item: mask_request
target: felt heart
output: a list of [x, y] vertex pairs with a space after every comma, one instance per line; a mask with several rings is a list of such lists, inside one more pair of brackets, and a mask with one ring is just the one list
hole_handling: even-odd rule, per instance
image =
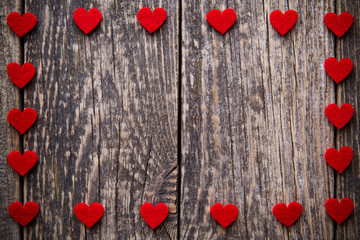
[[25, 13], [22, 17], [19, 13], [15, 12], [11, 12], [7, 17], [7, 22], [10, 27], [18, 36], [22, 37], [32, 29], [34, 28], [37, 22], [37, 18], [31, 13]]
[[86, 204], [85, 203], [81, 203], [77, 204], [74, 208], [74, 212], [75, 214], [81, 222], [83, 222], [86, 226], [90, 228], [91, 227], [97, 222], [98, 222], [103, 215], [104, 213], [104, 207], [99, 203], [95, 202], [90, 205], [90, 207]]
[[8, 208], [8, 210], [10, 214], [17, 222], [23, 226], [26, 226], [29, 222], [33, 220], [37, 214], [39, 210], [39, 207], [37, 203], [29, 201], [23, 206], [21, 202], [17, 201], [12, 203], [11, 204]]
[[208, 23], [216, 30], [222, 34], [226, 34], [225, 33], [235, 22], [237, 18], [235, 11], [232, 9], [226, 9], [221, 13], [219, 9], [214, 9], [210, 11], [209, 11], [206, 16]]
[[291, 202], [287, 207], [285, 203], [279, 203], [274, 206], [272, 211], [275, 217], [282, 223], [288, 227], [292, 225], [300, 216], [302, 213], [303, 209], [302, 205], [296, 202]]
[[166, 218], [168, 215], [169, 210], [167, 206], [163, 203], [158, 203], [155, 208], [152, 203], [145, 203], [140, 207], [140, 212], [142, 217], [149, 226], [153, 229], [157, 228]]
[[35, 68], [32, 64], [28, 63], [23, 64], [20, 68], [20, 65], [16, 63], [11, 63], [7, 65], [7, 71], [10, 78], [20, 89], [24, 87], [34, 76], [36, 72], [36, 70]]
[[333, 33], [339, 37], [340, 37], [346, 33], [354, 22], [354, 18], [351, 13], [346, 12], [342, 12], [339, 17], [336, 13], [329, 13], [325, 15], [324, 20], [325, 24]]
[[37, 113], [34, 109], [30, 108], [26, 108], [22, 113], [19, 109], [12, 109], [8, 114], [7, 119], [11, 125], [15, 128], [22, 134], [24, 133], [33, 125], [37, 118]]
[[333, 198], [329, 198], [325, 204], [325, 208], [328, 214], [339, 224], [340, 224], [349, 217], [354, 208], [354, 204], [352, 200], [348, 198], [343, 198], [339, 203], [337, 199]]
[[165, 21], [167, 17], [167, 13], [164, 9], [160, 8], [155, 9], [152, 13], [149, 8], [145, 7], [141, 9], [140, 9], [137, 15], [137, 18], [142, 26], [150, 33], [151, 33], [155, 32], [158, 28], [162, 26], [162, 25]]
[[102, 19], [102, 15], [100, 11], [98, 9], [94, 8], [90, 9], [88, 13], [84, 8], [78, 8], [73, 14], [73, 18], [78, 27], [86, 34], [88, 34], [99, 24]]
[[289, 10], [284, 13], [284, 15], [280, 10], [276, 10], [270, 13], [270, 22], [272, 25], [281, 35], [285, 35], [295, 24], [298, 18], [298, 16], [297, 12], [293, 10]]
[[330, 104], [326, 107], [325, 112], [325, 113], [330, 122], [338, 128], [336, 129], [340, 129], [343, 127], [349, 122], [352, 117], [354, 113], [354, 108], [349, 104], [343, 104], [340, 108], [335, 104]]
[[224, 228], [225, 228], [228, 226], [237, 218], [238, 214], [238, 209], [235, 205], [229, 204], [225, 205], [225, 207], [220, 203], [216, 203], [210, 208], [210, 212], [213, 218]]
[[326, 59], [324, 66], [325, 66], [325, 69], [328, 74], [336, 83], [340, 83], [341, 81], [347, 77], [352, 70], [353, 66], [353, 62], [348, 58], [344, 58], [340, 60], [340, 62], [335, 58], [331, 57], [331, 58]]
[[328, 164], [340, 173], [341, 173], [345, 170], [352, 160], [353, 158], [353, 152], [351, 148], [347, 146], [345, 146], [341, 148], [339, 152], [334, 148], [330, 148], [326, 151], [325, 156], [325, 158]]
[[17, 151], [13, 151], [8, 155], [7, 160], [10, 166], [21, 175], [24, 176], [36, 163], [38, 159], [38, 158], [37, 154], [31, 151], [25, 151], [23, 155], [19, 152]]

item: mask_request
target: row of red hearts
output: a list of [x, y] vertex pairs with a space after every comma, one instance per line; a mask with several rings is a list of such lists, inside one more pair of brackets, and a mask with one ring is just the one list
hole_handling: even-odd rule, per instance
[[[206, 18], [209, 24], [219, 32], [223, 34], [234, 24], [237, 18], [235, 11], [232, 9], [226, 9], [222, 12], [217, 9], [213, 9], [207, 13]], [[155, 32], [159, 28], [160, 28], [167, 18], [167, 13], [164, 9], [160, 8], [155, 9], [153, 12], [148, 8], [143, 8], [137, 13], [137, 18], [142, 26], [151, 33]], [[89, 34], [100, 22], [102, 18], [101, 12], [95, 8], [90, 9], [88, 13], [84, 8], [78, 8], [73, 14], [74, 21], [85, 34]], [[339, 37], [346, 33], [354, 22], [354, 18], [349, 12], [344, 12], [339, 15], [332, 13], [325, 14], [324, 21], [326, 26]], [[7, 16], [7, 21], [12, 30], [21, 37], [31, 30], [37, 24], [37, 19], [32, 13], [26, 13], [22, 16], [16, 12], [12, 12]], [[276, 10], [270, 13], [270, 22], [275, 29], [282, 35], [284, 35], [296, 24], [298, 17], [297, 11], [289, 10], [283, 14], [280, 10]]]
[[[326, 212], [339, 224], [345, 221], [351, 214], [354, 208], [354, 204], [352, 200], [348, 198], [344, 198], [339, 202], [336, 198], [331, 198], [326, 201], [325, 206]], [[154, 207], [152, 203], [144, 203], [140, 208], [140, 213], [145, 222], [153, 229], [157, 228], [166, 218], [168, 216], [169, 208], [163, 203], [159, 203]], [[91, 227], [100, 220], [104, 213], [104, 208], [100, 203], [94, 202], [89, 206], [84, 203], [77, 204], [74, 208], [74, 212], [80, 221], [84, 223], [87, 227]], [[38, 203], [28, 201], [24, 206], [18, 201], [13, 203], [9, 206], [8, 210], [10, 214], [17, 222], [23, 226], [25, 226], [35, 218], [39, 210]], [[282, 223], [288, 227], [292, 225], [301, 215], [304, 207], [298, 202], [291, 202], [287, 207], [285, 203], [280, 203], [275, 205], [272, 210], [273, 215]], [[224, 206], [220, 203], [215, 203], [210, 209], [210, 213], [215, 220], [217, 222], [224, 228], [228, 227], [231, 223], [235, 221], [238, 215], [239, 210], [234, 204], [228, 204]]]
[[[340, 173], [349, 165], [353, 157], [353, 152], [351, 148], [347, 146], [341, 148], [339, 153], [334, 149], [329, 149], [325, 154], [325, 158], [330, 165]], [[336, 59], [328, 59], [325, 62], [325, 69], [330, 76], [336, 83], [340, 83], [352, 70], [353, 64], [351, 60], [347, 58], [342, 58], [339, 65]], [[332, 106], [329, 105], [325, 110], [325, 112], [331, 122], [340, 130], [352, 117], [354, 113], [354, 108], [349, 104], [343, 104], [340, 109], [340, 112], [337, 105], [333, 104]], [[344, 12], [338, 16], [333, 16], [333, 20], [329, 17], [325, 16], [324, 21], [327, 27], [335, 33], [339, 38], [350, 28], [354, 21], [353, 17], [350, 13]], [[330, 203], [333, 206], [343, 206], [340, 208], [332, 208], [336, 213], [338, 219], [337, 220], [333, 217], [339, 224], [348, 217], [353, 210], [354, 206], [353, 202], [347, 198], [343, 198], [339, 205], [336, 199]], [[329, 201], [329, 199], [325, 205], [326, 210], [331, 217], [329, 210], [327, 205]], [[331, 112], [332, 116], [330, 120], [328, 113]], [[334, 27], [333, 30], [330, 26]], [[336, 23], [333, 22], [335, 19]], [[335, 158], [340, 156], [340, 158]]]

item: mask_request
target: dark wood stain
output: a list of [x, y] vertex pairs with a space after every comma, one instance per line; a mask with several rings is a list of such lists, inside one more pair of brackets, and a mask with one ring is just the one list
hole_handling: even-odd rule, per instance
[[[2, 117], [0, 123], [0, 239], [359, 239], [359, 139], [359, 50], [360, 1], [301, 0], [287, 1], [236, 0], [230, 1], [211, 0], [102, 1], [6, 0], [1, 2], [0, 57], [0, 102]], [[5, 119], [9, 110], [21, 106], [34, 108], [39, 116], [35, 125], [21, 138]], [[39, 215], [26, 227], [21, 229], [6, 211], [10, 203], [17, 200], [34, 201], [40, 205]], [[347, 221], [339, 227], [326, 213], [324, 203], [330, 197], [349, 197], [355, 202], [355, 210]], [[37, 67], [37, 74], [22, 92], [7, 77], [6, 66], [9, 62], [21, 62], [22, 58]], [[39, 156], [39, 162], [23, 179], [7, 164], [6, 157], [12, 150], [34, 150]], [[38, 18], [37, 27], [21, 41], [6, 24], [6, 17], [11, 11], [34, 13]], [[336, 173], [326, 162], [323, 156], [327, 148], [349, 145], [355, 152], [353, 161], [343, 174]], [[146, 202], [163, 202], [169, 206], [169, 216], [157, 230], [151, 230], [141, 217], [138, 208]], [[337, 58], [349, 57], [354, 63], [354, 70], [343, 83], [336, 85], [325, 72], [323, 65], [325, 59], [333, 56]], [[297, 201], [305, 207], [302, 216], [292, 227], [286, 228], [276, 220], [271, 211], [275, 203]], [[355, 23], [347, 34], [339, 39], [322, 24], [325, 13], [348, 11], [354, 15]], [[356, 115], [344, 129], [337, 131], [326, 118], [324, 110], [329, 103], [354, 105]], [[152, 35], [137, 22], [136, 13], [143, 7], [167, 9], [168, 17], [164, 25]], [[206, 22], [207, 11], [214, 9], [235, 9], [238, 19], [234, 25], [223, 37]], [[85, 36], [73, 21], [72, 14], [79, 6], [86, 9], [97, 8], [104, 14], [100, 26]], [[73, 207], [80, 202], [90, 204], [96, 201], [105, 206], [105, 215], [89, 230], [74, 216]], [[274, 9], [298, 11], [299, 18], [294, 28], [282, 38], [267, 20]], [[236, 204], [239, 209], [239, 218], [225, 230], [210, 217], [210, 208], [215, 202]]]

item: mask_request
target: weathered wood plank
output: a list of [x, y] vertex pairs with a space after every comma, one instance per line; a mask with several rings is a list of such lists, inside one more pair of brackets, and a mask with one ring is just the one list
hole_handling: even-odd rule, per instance
[[[25, 138], [24, 145], [36, 150], [39, 154], [39, 167], [25, 180], [25, 199], [33, 199], [39, 202], [41, 209], [37, 220], [25, 230], [25, 239], [114, 239], [177, 238], [177, 213], [176, 209], [177, 195], [177, 121], [178, 65], [178, 4], [174, 1], [150, 1], [145, 3], [137, 1], [95, 1], [81, 3], [76, 1], [33, 1], [25, 0], [25, 8], [38, 16], [40, 22], [25, 44], [25, 60], [33, 62], [40, 69], [36, 79], [25, 94], [25, 106], [35, 108], [40, 115], [36, 124]], [[136, 17], [137, 12], [143, 5], [151, 8], [162, 7], [168, 11], [168, 18], [164, 26], [151, 36], [138, 23]], [[148, 227], [140, 217], [139, 209], [142, 204], [148, 201], [156, 203], [162, 201], [170, 207], [170, 214], [165, 223], [155, 231]], [[105, 213], [101, 221], [90, 229], [86, 229], [73, 214], [73, 207], [80, 202], [91, 203], [96, 200], [105, 206]], [[72, 14], [79, 6], [88, 9], [95, 7], [103, 13], [103, 19], [99, 27], [86, 37], [73, 21]]]
[[335, 224], [336, 239], [360, 239], [360, 165], [359, 161], [360, 151], [360, 142], [359, 138], [360, 134], [360, 85], [360, 31], [360, 1], [341, 1], [337, 0], [335, 8], [333, 10], [338, 14], [345, 11], [350, 12], [354, 17], [354, 23], [350, 30], [341, 38], [336, 38], [336, 53], [335, 57], [339, 59], [347, 57], [352, 60], [354, 65], [353, 70], [345, 80], [336, 87], [336, 102], [339, 106], [345, 103], [349, 103], [354, 107], [355, 111], [353, 118], [344, 128], [336, 132], [336, 148], [339, 149], [343, 146], [348, 146], [352, 148], [354, 152], [354, 159], [347, 169], [342, 174], [336, 173], [335, 188], [335, 198], [340, 199], [347, 197], [353, 200], [355, 205], [354, 213], [341, 225]]
[[[109, 85], [104, 93], [113, 95], [104, 106], [106, 112], [111, 112], [110, 116], [103, 120], [109, 128], [103, 131], [109, 134], [113, 131], [113, 136], [108, 135], [102, 136], [104, 146], [113, 144], [114, 148], [108, 161], [104, 158], [101, 175], [101, 182], [108, 191], [101, 191], [102, 199], [113, 198], [116, 202], [110, 207], [114, 220], [105, 228], [109, 233], [112, 229], [116, 229], [118, 239], [177, 239], [177, 183], [178, 173], [177, 146], [178, 96], [178, 48], [179, 18], [178, 20], [179, 5], [178, 1], [165, 0], [167, 1], [118, 1], [114, 7], [115, 10], [111, 18], [113, 31], [114, 61], [114, 73], [117, 80], [113, 86]], [[148, 227], [139, 214], [140, 206], [147, 201], [153, 203], [164, 202], [169, 208], [169, 215], [167, 220], [155, 231]], [[162, 27], [152, 35], [139, 25], [135, 15], [143, 7], [148, 7], [153, 10], [158, 7], [164, 8], [169, 16]], [[112, 98], [118, 99], [118, 107], [114, 109]], [[113, 138], [121, 140], [115, 145]], [[106, 235], [105, 239], [111, 239], [110, 235]], [[117, 162], [111, 162], [110, 159], [117, 159]]]
[[[334, 133], [324, 114], [324, 110], [328, 102], [334, 101], [334, 86], [325, 74], [323, 63], [325, 56], [334, 53], [333, 35], [327, 31], [323, 23], [324, 14], [329, 11], [332, 1], [230, 1], [205, 1], [183, 0], [182, 27], [183, 42], [182, 51], [182, 93], [182, 145], [180, 239], [317, 239], [329, 239], [333, 237], [333, 223], [327, 216], [323, 205], [327, 198], [333, 195], [333, 172], [323, 160], [323, 154], [327, 147], [333, 144]], [[213, 8], [223, 9], [231, 8], [236, 11], [238, 19], [233, 28], [223, 37], [206, 23], [206, 13]], [[304, 205], [304, 211], [298, 222], [289, 228], [282, 226], [271, 213], [272, 207], [277, 203], [283, 202], [287, 204], [292, 201], [297, 201]], [[298, 12], [299, 18], [295, 28], [283, 38], [273, 29], [268, 20], [270, 12], [277, 9], [284, 10], [293, 9]], [[233, 225], [225, 230], [212, 219], [209, 213], [210, 206], [217, 202], [236, 204], [239, 208], [239, 217]]]
[[7, 74], [7, 64], [14, 62], [21, 63], [21, 43], [20, 39], [11, 29], [8, 25], [6, 19], [9, 13], [14, 12], [21, 12], [21, 6], [20, 1], [8, 0], [0, 1], [0, 80], [0, 112], [1, 116], [0, 121], [0, 227], [0, 239], [20, 239], [21, 233], [20, 227], [11, 217], [8, 212], [8, 206], [15, 201], [21, 201], [21, 189], [20, 176], [7, 164], [7, 155], [13, 151], [20, 151], [20, 136], [16, 130], [10, 126], [7, 120], [7, 113], [13, 108], [21, 108], [21, 100], [20, 91], [15, 84], [12, 83]]
[[[25, 39], [25, 62], [32, 62], [38, 70], [36, 77], [24, 90], [25, 107], [32, 107], [39, 112], [39, 120], [24, 137], [24, 149], [36, 151], [39, 155], [39, 163], [24, 180], [24, 201], [37, 201], [41, 207], [39, 215], [24, 231], [24, 239], [177, 239], [177, 204], [180, 204], [180, 239], [360, 239], [358, 202], [359, 194], [359, 91], [359, 1], [240, 1], [228, 1], [182, 0], [182, 101], [181, 130], [182, 144], [181, 199], [177, 199], [177, 160], [178, 78], [179, 3], [175, 1], [93, 1], [89, 3], [25, 0], [25, 12], [33, 12], [39, 19], [37, 27]], [[12, 11], [21, 11], [20, 3], [5, 2], [1, 3], [1, 86], [0, 96], [2, 117], [0, 125], [0, 194], [1, 224], [0, 239], [20, 239], [21, 230], [6, 212], [10, 202], [22, 199], [20, 179], [7, 164], [6, 157], [9, 152], [20, 149], [20, 135], [7, 123], [6, 116], [11, 107], [21, 107], [20, 91], [7, 78], [6, 66], [9, 61], [21, 62], [20, 40], [6, 25], [6, 15]], [[170, 209], [170, 216], [159, 229], [153, 231], [141, 220], [139, 207], [146, 201], [166, 203]], [[162, 7], [168, 11], [168, 19], [160, 30], [150, 36], [136, 21], [136, 12], [144, 6], [152, 8]], [[355, 158], [349, 168], [341, 176], [325, 163], [323, 155], [328, 147], [338, 147], [349, 145], [354, 150]], [[341, 104], [347, 102], [355, 106], [355, 116], [346, 128], [336, 132], [324, 115], [326, 105], [334, 102]], [[339, 226], [325, 213], [324, 204], [329, 197], [350, 197], [355, 203], [355, 211], [345, 223]], [[338, 58], [349, 57], [354, 61], [354, 69], [349, 78], [339, 85], [334, 84], [324, 71], [323, 62], [332, 55]], [[272, 216], [271, 209], [275, 203], [297, 201], [303, 204], [305, 210], [299, 221], [289, 228], [284, 227]], [[90, 229], [85, 228], [73, 214], [73, 207], [80, 202], [91, 203], [96, 200], [105, 206], [105, 214], [101, 221]], [[233, 28], [223, 37], [206, 23], [206, 13], [213, 8], [223, 10], [229, 7], [236, 11], [238, 19]], [[72, 14], [79, 6], [88, 9], [96, 6], [103, 14], [101, 25], [87, 37], [73, 23]], [[323, 16], [330, 11], [352, 13], [355, 18], [354, 27], [339, 40], [323, 24]], [[212, 219], [209, 212], [210, 206], [216, 202], [237, 204], [241, 213], [233, 225], [225, 231]], [[299, 19], [294, 29], [282, 38], [268, 22], [270, 11], [294, 9], [299, 13]]]

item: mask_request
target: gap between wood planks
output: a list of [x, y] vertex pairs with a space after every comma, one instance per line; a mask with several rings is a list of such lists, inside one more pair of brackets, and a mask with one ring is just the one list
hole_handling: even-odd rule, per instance
[[180, 202], [181, 196], [181, 161], [182, 153], [181, 136], [182, 128], [181, 130], [182, 108], [182, 1], [179, 1], [178, 15], [179, 20], [178, 25], [178, 77], [178, 110], [177, 119], [178, 123], [177, 128], [178, 128], [177, 133], [177, 148], [178, 174], [177, 179], [178, 177], [177, 184], [177, 240], [179, 240], [181, 235], [180, 233], [181, 211], [181, 206]]

